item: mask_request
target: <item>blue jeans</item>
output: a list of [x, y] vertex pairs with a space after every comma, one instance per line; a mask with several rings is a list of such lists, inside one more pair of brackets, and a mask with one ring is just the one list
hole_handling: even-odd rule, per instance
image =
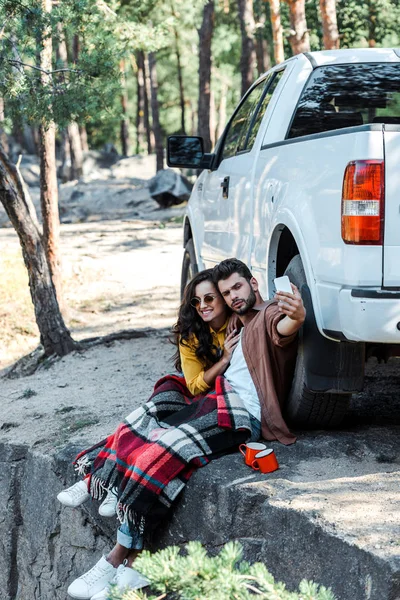
[[259, 440], [261, 436], [261, 423], [257, 418], [250, 414], [251, 436], [249, 440], [247, 441], [255, 442]]
[[143, 543], [144, 535], [137, 528], [131, 529], [125, 521], [117, 530], [117, 542], [127, 549], [143, 550]]

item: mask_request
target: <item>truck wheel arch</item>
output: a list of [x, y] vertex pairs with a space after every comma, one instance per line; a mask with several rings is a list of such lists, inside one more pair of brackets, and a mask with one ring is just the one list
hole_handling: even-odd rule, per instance
[[314, 278], [305, 243], [303, 243], [302, 234], [293, 223], [290, 225], [282, 222], [276, 225], [271, 236], [267, 257], [267, 278], [269, 297], [271, 297], [274, 286], [273, 282], [274, 278], [284, 275], [288, 266], [295, 256], [300, 257], [309, 287], [312, 298], [315, 318], [319, 328], [322, 332], [322, 318], [318, 301], [314, 293], [313, 286]]
[[268, 252], [267, 261], [267, 271], [268, 289], [269, 291], [274, 288], [273, 283], [274, 278], [277, 277], [282, 276], [290, 262], [295, 256], [301, 254], [297, 242], [290, 229], [285, 224], [278, 224], [275, 228], [271, 236]]
[[193, 237], [190, 221], [188, 217], [189, 216], [185, 216], [184, 224], [183, 239], [183, 247], [185, 247], [190, 239], [194, 238]]

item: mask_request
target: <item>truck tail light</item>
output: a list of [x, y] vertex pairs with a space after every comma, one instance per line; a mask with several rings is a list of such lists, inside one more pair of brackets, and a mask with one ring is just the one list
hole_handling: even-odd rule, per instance
[[382, 245], [383, 241], [384, 197], [384, 160], [357, 160], [349, 163], [346, 167], [343, 184], [342, 199], [342, 238], [346, 244]]

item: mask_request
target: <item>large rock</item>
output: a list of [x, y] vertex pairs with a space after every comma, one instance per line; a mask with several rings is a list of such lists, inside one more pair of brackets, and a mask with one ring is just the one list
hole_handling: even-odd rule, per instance
[[[240, 454], [225, 456], [194, 474], [168, 523], [157, 534], [153, 548], [199, 539], [211, 552], [218, 552], [222, 544], [234, 538], [242, 543], [246, 560], [264, 562], [274, 575], [292, 588], [296, 588], [303, 577], [331, 586], [339, 600], [396, 600], [400, 598], [400, 519], [398, 430], [386, 428], [384, 440], [378, 427], [356, 433], [348, 432], [307, 434], [290, 448], [272, 442], [282, 468], [271, 475], [259, 475], [245, 466]], [[74, 481], [71, 460], [79, 448], [70, 446], [51, 455], [44, 455], [25, 445], [1, 444], [0, 495], [0, 532], [2, 543], [0, 558], [0, 585], [2, 600], [67, 600], [66, 589], [72, 580], [90, 567], [114, 543], [117, 521], [99, 517], [96, 503], [90, 502], [75, 510], [61, 507], [55, 499], [57, 492]]]
[[165, 169], [159, 171], [149, 182], [149, 192], [151, 197], [163, 208], [167, 208], [171, 206], [179, 204], [189, 199], [192, 188], [192, 184], [183, 176], [179, 173], [171, 169]]

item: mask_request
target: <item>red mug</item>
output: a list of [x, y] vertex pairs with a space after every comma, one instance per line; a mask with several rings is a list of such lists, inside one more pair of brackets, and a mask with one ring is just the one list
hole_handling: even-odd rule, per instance
[[255, 470], [260, 470], [261, 473], [270, 473], [280, 468], [273, 449], [266, 449], [261, 451], [256, 454], [254, 459], [251, 464], [251, 467]]
[[258, 442], [248, 442], [250, 443], [240, 445], [239, 450], [242, 454], [244, 456], [246, 465], [251, 466], [255, 458], [256, 454], [261, 451], [266, 449], [266, 445]]

